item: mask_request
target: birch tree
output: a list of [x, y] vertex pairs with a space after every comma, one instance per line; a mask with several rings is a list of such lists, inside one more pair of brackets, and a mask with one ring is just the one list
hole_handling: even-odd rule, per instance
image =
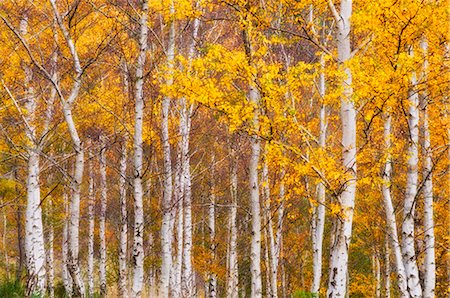
[[119, 183], [120, 209], [120, 222], [119, 257], [119, 279], [118, 281], [119, 293], [121, 297], [126, 298], [128, 297], [128, 280], [127, 278], [128, 274], [127, 257], [128, 235], [128, 225], [127, 202], [127, 188], [126, 190], [127, 182], [127, 137], [125, 136], [122, 141], [121, 148], [121, 152], [119, 164], [120, 168], [119, 169], [120, 174]]
[[[424, 280], [423, 297], [434, 297], [435, 283], [435, 274], [436, 270], [435, 261], [435, 238], [434, 234], [433, 189], [432, 174], [433, 170], [432, 151], [430, 140], [429, 117], [428, 93], [425, 91], [422, 95], [421, 101], [422, 117], [421, 133], [422, 137], [422, 153], [424, 157], [423, 172], [423, 190], [424, 204], [423, 208], [424, 212], [424, 243], [425, 247], [424, 272]], [[426, 85], [428, 66], [428, 41], [423, 37], [420, 43], [420, 47], [424, 55], [423, 72], [421, 80]]]
[[327, 2], [337, 25], [337, 42], [338, 60], [344, 72], [344, 77], [342, 83], [343, 90], [341, 97], [341, 105], [340, 115], [342, 127], [342, 159], [347, 179], [343, 189], [338, 198], [340, 206], [340, 215], [335, 221], [335, 230], [336, 234], [332, 243], [330, 254], [329, 280], [328, 284], [327, 297], [345, 297], [348, 271], [348, 251], [352, 230], [353, 211], [355, 202], [356, 188], [356, 111], [353, 100], [352, 75], [350, 68], [346, 64], [351, 57], [351, 27], [350, 20], [352, 13], [352, 0], [345, 0], [340, 2], [340, 9], [339, 13], [331, 0]]
[[227, 289], [226, 293], [227, 297], [233, 298], [237, 298], [239, 294], [238, 282], [238, 271], [237, 238], [237, 215], [238, 183], [237, 154], [236, 150], [238, 145], [235, 137], [233, 137], [231, 142], [230, 155], [230, 189], [231, 203], [229, 219], [230, 232], [229, 241], [228, 273], [227, 274]]
[[[411, 87], [408, 93], [408, 121], [409, 137], [407, 169], [407, 177], [403, 211], [402, 240], [401, 246], [402, 250], [402, 256], [406, 274], [408, 278], [408, 289], [411, 297], [422, 297], [422, 290], [419, 279], [419, 274], [416, 259], [416, 254], [414, 246], [415, 237], [414, 232], [415, 227], [414, 222], [418, 180], [418, 152], [419, 130], [419, 97], [417, 91], [417, 78], [414, 71], [411, 75]], [[408, 50], [410, 55], [414, 56], [411, 45]]]
[[[163, 216], [161, 230], [162, 263], [161, 268], [161, 293], [162, 297], [169, 297], [170, 275], [170, 270], [172, 266], [172, 239], [171, 222], [174, 218], [172, 202], [172, 171], [171, 150], [169, 140], [169, 111], [171, 98], [165, 96], [162, 103], [162, 122], [161, 129], [164, 164], [164, 183], [162, 204]], [[173, 18], [169, 25], [169, 32], [167, 50], [167, 56], [168, 78], [166, 84], [170, 87], [173, 83], [173, 72], [175, 52], [175, 21]], [[173, 17], [175, 10], [173, 1], [170, 2], [170, 15]]]
[[134, 232], [132, 257], [133, 269], [133, 279], [131, 293], [131, 297], [141, 297], [144, 279], [144, 252], [143, 245], [144, 221], [143, 198], [142, 178], [143, 174], [143, 126], [144, 98], [143, 94], [144, 76], [144, 68], [146, 59], [147, 49], [148, 28], [147, 24], [148, 16], [148, 0], [143, 0], [139, 20], [139, 53], [136, 66], [135, 97], [135, 115], [133, 148], [134, 152], [133, 162], [134, 166], [133, 180], [134, 210]]
[[106, 177], [107, 173], [106, 164], [106, 146], [105, 137], [102, 135], [100, 135], [99, 140], [100, 149], [99, 160], [100, 186], [100, 193], [101, 191], [100, 200], [99, 229], [100, 247], [99, 279], [100, 283], [100, 293], [101, 297], [106, 296], [107, 285], [106, 284], [106, 249], [107, 251], [106, 242], [106, 219], [107, 197], [107, 184]]
[[88, 199], [88, 246], [87, 263], [88, 295], [93, 296], [95, 291], [94, 284], [94, 243], [95, 221], [95, 213], [94, 215], [95, 201], [94, 176], [93, 159], [92, 148], [88, 152], [88, 166], [89, 176]]

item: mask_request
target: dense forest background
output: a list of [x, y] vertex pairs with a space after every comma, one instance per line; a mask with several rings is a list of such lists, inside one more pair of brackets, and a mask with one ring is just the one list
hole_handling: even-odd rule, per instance
[[404, 0], [308, 0], [64, 0], [9, 0], [0, 2], [0, 297], [225, 297], [448, 297], [450, 276], [450, 150], [450, 84], [449, 1]]

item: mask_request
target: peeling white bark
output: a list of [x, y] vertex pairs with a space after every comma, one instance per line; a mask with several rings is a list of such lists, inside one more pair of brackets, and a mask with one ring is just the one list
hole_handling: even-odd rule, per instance
[[[59, 12], [55, 0], [50, 0], [54, 12], [54, 16], [63, 35], [72, 57], [73, 65], [75, 76], [70, 93], [66, 101], [60, 89], [58, 92], [63, 110], [64, 117], [72, 142], [73, 148], [75, 152], [75, 164], [73, 178], [71, 182], [71, 186], [72, 196], [69, 209], [68, 243], [68, 267], [74, 285], [73, 289], [75, 296], [85, 297], [85, 290], [79, 262], [79, 232], [80, 210], [80, 197], [84, 166], [84, 151], [72, 114], [72, 107], [75, 101], [78, 97], [81, 86], [81, 77], [83, 73], [75, 44], [68, 30], [67, 29]], [[59, 86], [57, 82], [53, 81], [54, 86]]]
[[[416, 89], [417, 85], [416, 73], [412, 73], [411, 80], [411, 87], [408, 93], [409, 104], [408, 113], [409, 145], [407, 153], [408, 159], [406, 188], [404, 202], [402, 234], [402, 245], [401, 243], [403, 261], [408, 281], [408, 289], [410, 296], [414, 298], [418, 297], [422, 297], [422, 289], [420, 283], [417, 262], [417, 258], [414, 246], [414, 222], [416, 201], [418, 180], [418, 159], [419, 123], [419, 97]], [[409, 50], [411, 56], [413, 56], [412, 46]]]
[[127, 198], [127, 180], [127, 138], [126, 135], [123, 139], [121, 146], [121, 154], [119, 164], [119, 170], [120, 174], [119, 183], [120, 209], [120, 228], [119, 251], [119, 276], [118, 283], [119, 293], [120, 297], [124, 298], [128, 298], [128, 281], [127, 277], [128, 273], [127, 260], [128, 229]]
[[338, 59], [345, 73], [345, 77], [342, 82], [343, 92], [341, 98], [341, 109], [340, 113], [342, 128], [342, 145], [343, 149], [342, 154], [343, 165], [347, 176], [348, 177], [344, 188], [338, 199], [340, 206], [340, 212], [339, 217], [335, 221], [335, 238], [331, 245], [329, 278], [327, 294], [327, 298], [341, 297], [345, 297], [348, 275], [348, 252], [352, 231], [352, 225], [356, 188], [356, 110], [353, 103], [352, 74], [350, 68], [344, 64], [351, 58], [351, 27], [350, 20], [352, 13], [352, 0], [342, 0], [340, 3], [340, 12], [338, 13], [333, 3], [329, 0], [330, 7], [336, 20], [338, 32], [337, 33], [337, 41]]
[[100, 198], [99, 230], [100, 246], [99, 248], [100, 252], [99, 274], [100, 290], [100, 294], [102, 297], [106, 296], [107, 287], [106, 282], [106, 241], [106, 218], [107, 198], [106, 163], [106, 145], [105, 141], [104, 136], [100, 136], [99, 144], [100, 146], [99, 167], [100, 177], [100, 189], [101, 193]]
[[63, 193], [63, 198], [65, 209], [64, 220], [62, 240], [62, 279], [65, 291], [70, 298], [72, 294], [72, 280], [70, 274], [68, 270], [68, 229], [69, 225], [68, 221], [69, 207], [68, 197], [65, 189]]
[[143, 95], [144, 73], [144, 68], [147, 50], [148, 26], [147, 22], [148, 18], [148, 0], [143, 0], [142, 5], [140, 20], [139, 47], [139, 53], [136, 68], [135, 97], [135, 125], [133, 149], [134, 149], [134, 171], [133, 175], [134, 199], [134, 216], [135, 220], [134, 225], [133, 251], [132, 254], [133, 274], [132, 291], [131, 296], [134, 298], [141, 297], [144, 280], [144, 253], [143, 244], [144, 222], [143, 199], [142, 179], [143, 171], [143, 120], [144, 100]]
[[[27, 163], [27, 182], [26, 186], [27, 192], [27, 200], [25, 230], [25, 250], [27, 273], [27, 295], [44, 295], [46, 288], [45, 248], [44, 243], [44, 236], [42, 218], [42, 214], [39, 179], [40, 171], [40, 163], [39, 154], [40, 150], [37, 135], [36, 127], [34, 123], [36, 118], [37, 100], [31, 83], [33, 78], [33, 73], [31, 68], [27, 64], [23, 68], [25, 75], [25, 81], [26, 95], [25, 106], [26, 114], [24, 115], [25, 127], [25, 132], [29, 144], [27, 150], [28, 159]], [[23, 37], [28, 33], [28, 17], [24, 16], [20, 22], [20, 32]]]
[[180, 122], [184, 122], [183, 131], [181, 135], [182, 149], [182, 179], [184, 179], [184, 232], [183, 256], [182, 279], [182, 295], [185, 297], [194, 297], [196, 292], [195, 286], [194, 275], [192, 267], [192, 218], [191, 183], [190, 157], [189, 146], [189, 140], [192, 106], [188, 109], [186, 105], [185, 99], [181, 99], [182, 104], [181, 111], [181, 117]]
[[235, 148], [237, 145], [234, 141], [231, 145], [231, 154], [230, 179], [230, 187], [231, 203], [229, 219], [230, 230], [229, 251], [228, 264], [227, 285], [227, 289], [226, 293], [227, 297], [232, 298], [239, 298], [238, 275], [238, 265], [237, 242], [237, 227], [236, 223], [237, 215], [237, 203], [238, 195], [237, 191], [238, 187], [237, 158], [236, 150]]
[[391, 284], [390, 279], [391, 269], [390, 258], [389, 239], [389, 235], [385, 235], [385, 254], [384, 261], [385, 265], [384, 272], [384, 280], [385, 298], [390, 298], [390, 290]]
[[248, 96], [250, 102], [254, 105], [253, 126], [254, 132], [250, 137], [251, 149], [251, 153], [249, 167], [250, 204], [251, 206], [251, 250], [250, 257], [251, 263], [250, 267], [252, 284], [251, 285], [251, 295], [255, 298], [262, 297], [261, 265], [261, 217], [259, 193], [258, 168], [261, 146], [259, 137], [257, 133], [259, 130], [259, 93], [255, 86], [251, 85]]
[[[422, 147], [424, 159], [423, 166], [423, 192], [424, 204], [423, 208], [424, 216], [424, 243], [425, 247], [424, 268], [424, 278], [423, 298], [433, 298], [435, 295], [436, 273], [435, 256], [435, 246], [433, 210], [433, 192], [432, 173], [433, 169], [432, 154], [432, 150], [430, 141], [430, 137], [428, 108], [428, 96], [426, 88], [425, 91], [422, 95], [422, 112], [423, 120], [421, 128], [422, 138]], [[421, 49], [425, 57], [424, 60], [422, 82], [426, 84], [428, 67], [428, 44], [427, 40], [423, 38], [420, 44]]]
[[[47, 245], [48, 245], [46, 258], [47, 266], [47, 291], [50, 298], [54, 298], [54, 229], [53, 222], [50, 222], [49, 224], [47, 236]], [[53, 211], [53, 204], [52, 199], [49, 199], [48, 210], [49, 208], [49, 213]]]
[[[313, 257], [313, 281], [311, 287], [311, 293], [319, 293], [322, 273], [322, 256], [323, 242], [325, 218], [325, 201], [326, 197], [325, 186], [323, 182], [319, 182], [317, 186], [317, 204], [313, 208], [313, 224], [312, 235]], [[324, 54], [320, 54], [320, 68], [319, 81], [318, 85], [321, 104], [319, 119], [320, 124], [319, 143], [320, 148], [324, 149], [326, 145], [326, 133], [327, 129], [326, 106], [323, 100], [325, 93], [325, 73], [324, 75], [325, 63]]]
[[[215, 224], [215, 215], [216, 217], [215, 208], [215, 204], [216, 199], [215, 194], [215, 168], [214, 170], [215, 164], [215, 156], [213, 155], [211, 159], [210, 193], [209, 198], [210, 199], [208, 211], [208, 228], [210, 236], [210, 245], [211, 263], [211, 267], [214, 268], [216, 260], [216, 241], [215, 237], [216, 233]], [[215, 298], [217, 295], [217, 278], [215, 272], [209, 272], [208, 289], [208, 298]]]
[[382, 194], [386, 217], [386, 223], [388, 231], [388, 235], [394, 257], [396, 267], [397, 279], [397, 284], [400, 292], [400, 296], [404, 298], [409, 297], [407, 286], [407, 278], [405, 269], [402, 258], [400, 244], [397, 231], [397, 226], [394, 208], [393, 206], [390, 189], [391, 183], [392, 163], [390, 151], [391, 149], [391, 116], [389, 112], [385, 113], [384, 128], [384, 140], [386, 153], [387, 155], [382, 176], [383, 180], [382, 189]]
[[88, 247], [87, 264], [88, 294], [91, 298], [94, 294], [94, 242], [95, 220], [95, 216], [94, 211], [95, 203], [94, 180], [93, 159], [92, 150], [89, 150], [88, 156], [89, 156], [88, 168], [89, 174], [88, 202]]
[[[162, 131], [162, 140], [164, 167], [164, 181], [162, 205], [162, 213], [161, 240], [162, 254], [161, 277], [161, 296], [164, 298], [169, 297], [170, 281], [170, 273], [172, 266], [172, 223], [174, 216], [174, 210], [172, 202], [172, 172], [171, 149], [169, 138], [169, 122], [170, 98], [165, 96], [162, 103], [162, 123], [161, 127]], [[173, 84], [173, 72], [175, 53], [175, 22], [173, 19], [169, 26], [169, 32], [167, 53], [167, 65], [169, 69], [168, 79], [165, 83], [169, 86]], [[171, 1], [170, 8], [170, 14], [174, 15], [174, 5]]]

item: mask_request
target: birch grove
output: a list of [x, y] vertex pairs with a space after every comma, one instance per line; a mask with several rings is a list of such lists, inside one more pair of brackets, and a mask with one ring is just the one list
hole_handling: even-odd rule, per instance
[[448, 229], [450, 152], [449, 146], [450, 116], [449, 109], [450, 71], [447, 3], [424, 1], [274, 1], [209, 1], [185, 0], [149, 1], [21, 0], [0, 2], [0, 297], [353, 297], [447, 297], [449, 285]]

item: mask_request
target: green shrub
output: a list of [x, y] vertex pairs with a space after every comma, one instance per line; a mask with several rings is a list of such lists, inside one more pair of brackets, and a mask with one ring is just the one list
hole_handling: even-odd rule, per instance
[[7, 280], [0, 283], [0, 297], [21, 298], [25, 296], [25, 288], [19, 281]]
[[313, 293], [301, 290], [298, 290], [294, 292], [293, 295], [294, 298], [319, 298], [319, 294], [317, 293]]

